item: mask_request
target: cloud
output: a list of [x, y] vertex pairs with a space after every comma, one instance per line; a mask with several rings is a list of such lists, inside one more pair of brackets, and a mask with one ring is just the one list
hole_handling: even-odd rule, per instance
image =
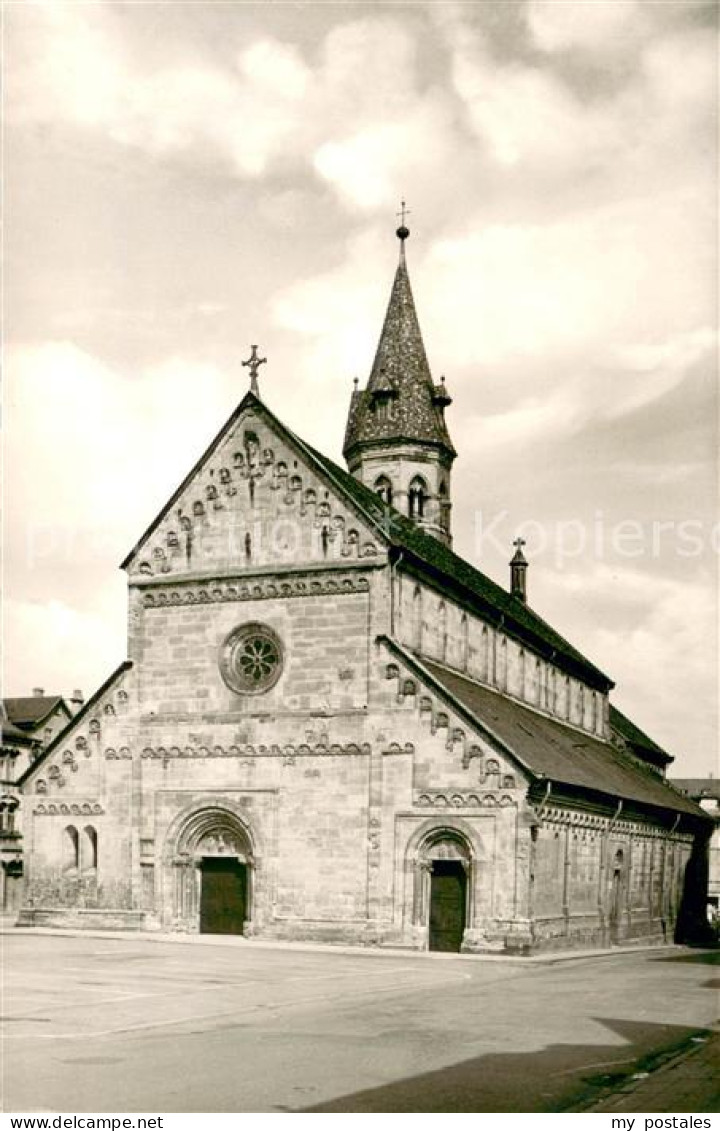
[[[35, 346], [11, 346], [6, 350], [7, 466], [15, 472], [9, 476], [6, 520], [26, 531], [31, 522], [37, 530], [104, 531], [107, 523], [127, 538], [137, 536], [139, 523], [152, 519], [153, 499], [160, 507], [188, 470], [188, 452], [200, 454], [203, 435], [209, 440], [229, 410], [228, 381], [215, 367], [172, 358], [133, 375], [111, 368], [66, 340]], [[32, 475], [21, 476], [20, 468], [32, 468]], [[188, 415], [187, 404], [192, 401], [194, 411]]]
[[[555, 625], [564, 625], [573, 641], [619, 684], [613, 700], [672, 753], [695, 764], [697, 774], [712, 771], [718, 724], [718, 597], [710, 578], [701, 570], [688, 569], [683, 580], [654, 575], [652, 566], [636, 570], [615, 562], [597, 562], [592, 566], [584, 560], [580, 571], [544, 571], [540, 582], [545, 602], [543, 613], [550, 607]], [[687, 725], [686, 704], [703, 703], [703, 717], [694, 728]]]
[[[399, 21], [381, 16], [347, 21], [329, 31], [321, 45], [321, 64], [312, 71], [294, 45], [266, 36], [258, 36], [237, 52], [234, 67], [197, 57], [192, 52], [172, 65], [150, 67], [134, 59], [116, 14], [108, 6], [41, 3], [13, 19], [7, 101], [7, 121], [22, 123], [63, 123], [102, 132], [112, 141], [163, 156], [191, 152], [206, 160], [210, 152], [229, 162], [236, 175], [260, 178], [273, 165], [290, 160], [308, 165], [354, 203], [377, 205], [389, 199], [388, 177], [409, 160], [414, 168], [428, 138], [441, 139], [449, 124], [433, 105], [416, 107], [415, 42]], [[351, 168], [357, 160], [368, 167], [368, 177], [353, 178]]]
[[581, 48], [594, 52], [617, 48], [625, 43], [629, 37], [638, 34], [638, 25], [642, 25], [643, 15], [641, 8], [634, 0], [587, 0], [579, 3], [560, 0], [530, 0], [527, 10], [528, 26], [538, 46], [547, 52], [562, 51], [572, 48]]
[[[111, 587], [107, 587], [102, 600], [93, 611], [83, 611], [57, 600], [38, 602], [9, 599], [4, 602], [3, 649], [5, 668], [3, 675], [3, 695], [28, 695], [31, 687], [42, 686], [47, 692], [68, 695], [76, 688], [82, 688], [86, 698], [95, 691], [99, 681], [106, 677], [125, 657], [125, 602], [118, 600]], [[28, 641], [42, 641], [42, 648], [28, 648]]]
[[[21, 11], [11, 23], [10, 60], [7, 100], [7, 120], [23, 124], [57, 122], [103, 131], [111, 140], [162, 155], [209, 147], [227, 159], [238, 174], [251, 177], [262, 174], [270, 161], [281, 155], [299, 120], [297, 108], [307, 87], [309, 72], [292, 46], [267, 38], [258, 38], [238, 53], [235, 68], [209, 65], [193, 58], [172, 65], [143, 70], [127, 50], [116, 14], [106, 6], [46, 3]], [[34, 50], [26, 50], [31, 40]]]
[[440, 102], [420, 102], [416, 109], [402, 114], [395, 120], [377, 122], [350, 136], [322, 144], [314, 155], [314, 165], [318, 173], [336, 188], [341, 197], [357, 208], [370, 211], [397, 203], [399, 183], [421, 184], [424, 178], [432, 177], [439, 165], [448, 165], [452, 159], [452, 123], [450, 114]]

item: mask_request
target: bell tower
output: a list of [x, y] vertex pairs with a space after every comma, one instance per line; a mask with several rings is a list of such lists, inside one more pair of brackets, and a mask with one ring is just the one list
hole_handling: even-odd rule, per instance
[[430, 371], [417, 316], [406, 263], [405, 245], [410, 233], [405, 224], [405, 207], [403, 202], [402, 221], [396, 233], [400, 243], [399, 261], [375, 358], [366, 388], [361, 390], [356, 383], [351, 399], [343, 452], [350, 472], [423, 529], [447, 545], [451, 545], [451, 468], [456, 455], [445, 423], [444, 410], [451, 402], [443, 379], [435, 385]]

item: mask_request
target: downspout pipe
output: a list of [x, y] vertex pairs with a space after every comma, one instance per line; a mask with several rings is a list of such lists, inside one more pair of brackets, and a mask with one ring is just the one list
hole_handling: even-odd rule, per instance
[[537, 811], [538, 820], [542, 820], [543, 815], [552, 790], [552, 780], [547, 780], [546, 789]]
[[623, 799], [620, 799], [616, 810], [609, 824], [608, 829], [608, 833], [612, 831], [617, 823], [619, 819], [622, 812], [624, 803]]

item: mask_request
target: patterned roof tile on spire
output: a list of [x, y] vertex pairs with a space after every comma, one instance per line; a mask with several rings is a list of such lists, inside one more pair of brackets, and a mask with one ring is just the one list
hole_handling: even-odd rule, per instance
[[[400, 257], [378, 346], [367, 387], [353, 392], [344, 445], [345, 456], [358, 444], [387, 440], [408, 440], [439, 445], [455, 455], [442, 411], [442, 404], [449, 400], [443, 388], [440, 395], [434, 385], [423, 342], [411, 288], [404, 251], [404, 238], [401, 237]], [[377, 412], [378, 401], [384, 397], [389, 401], [388, 412]]]

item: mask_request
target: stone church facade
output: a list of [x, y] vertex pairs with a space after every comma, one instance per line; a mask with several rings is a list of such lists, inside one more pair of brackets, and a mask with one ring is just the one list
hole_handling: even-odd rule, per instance
[[465, 951], [538, 949], [672, 937], [689, 861], [708, 828], [701, 809], [663, 780], [669, 757], [609, 703], [613, 682], [531, 610], [525, 595], [525, 561], [518, 546], [509, 593], [451, 551], [451, 476], [455, 454], [444, 418], [449, 393], [431, 378], [410, 287], [401, 228], [401, 255], [368, 387], [352, 394], [345, 445], [346, 471], [300, 439], [261, 402], [253, 361], [253, 387], [123, 564], [129, 586], [128, 657], [24, 775], [25, 924], [122, 927]]

